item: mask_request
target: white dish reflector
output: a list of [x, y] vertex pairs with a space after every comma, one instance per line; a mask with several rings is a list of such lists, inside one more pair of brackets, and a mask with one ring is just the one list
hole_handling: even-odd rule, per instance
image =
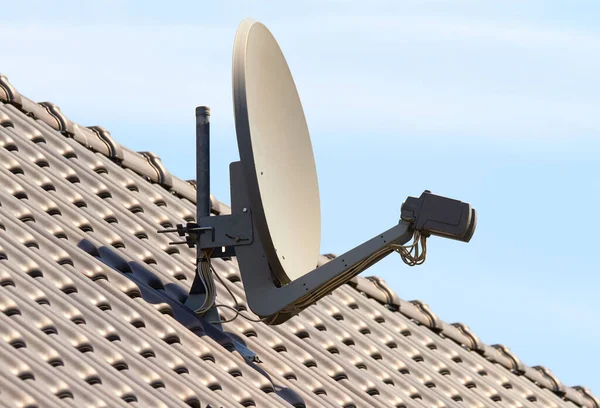
[[240, 157], [242, 161], [256, 228], [272, 269], [283, 282], [293, 281], [316, 268], [320, 249], [321, 231], [320, 203], [317, 176], [311, 141], [305, 117], [295, 84], [283, 54], [271, 32], [261, 23], [248, 19], [241, 23], [236, 34], [233, 59], [233, 93], [236, 128]]

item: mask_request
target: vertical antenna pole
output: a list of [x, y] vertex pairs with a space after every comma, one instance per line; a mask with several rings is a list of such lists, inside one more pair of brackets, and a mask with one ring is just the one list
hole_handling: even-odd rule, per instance
[[[210, 194], [210, 111], [208, 106], [198, 106], [195, 111], [196, 117], [196, 223], [200, 226], [202, 218], [210, 216], [211, 207]], [[196, 310], [205, 303], [207, 297], [212, 295], [214, 288], [210, 292], [200, 276], [202, 267], [201, 263], [210, 261], [203, 258], [202, 249], [197, 241], [196, 245], [197, 257], [197, 263], [196, 274], [190, 290], [190, 292], [185, 304], [193, 310]], [[220, 317], [217, 309], [213, 306], [208, 310], [204, 312], [204, 316], [212, 321], [220, 321]], [[217, 327], [221, 328], [220, 323], [214, 323]]]
[[200, 219], [210, 215], [211, 206], [210, 199], [210, 111], [209, 107], [199, 105], [196, 109], [196, 185], [197, 192], [196, 199], [196, 205], [197, 211], [196, 218], [196, 222], [200, 224]]

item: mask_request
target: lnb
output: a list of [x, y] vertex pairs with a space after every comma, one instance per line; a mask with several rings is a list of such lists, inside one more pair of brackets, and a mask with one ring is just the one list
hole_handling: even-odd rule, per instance
[[410, 223], [413, 229], [426, 236], [433, 235], [466, 242], [470, 241], [476, 229], [476, 211], [467, 203], [433, 194], [429, 190], [425, 190], [419, 198], [409, 197], [403, 204], [401, 208], [401, 220]]

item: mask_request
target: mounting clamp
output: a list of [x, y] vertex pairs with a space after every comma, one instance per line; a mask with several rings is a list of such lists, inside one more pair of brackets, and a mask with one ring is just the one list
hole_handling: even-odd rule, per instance
[[235, 246], [252, 244], [254, 240], [252, 224], [252, 217], [251, 212], [247, 210], [238, 214], [202, 217], [199, 224], [195, 223], [177, 224], [176, 228], [161, 230], [157, 232], [162, 233], [170, 233], [177, 232], [179, 236], [185, 237], [185, 241], [169, 242], [173, 245], [184, 244], [191, 248], [197, 247], [199, 250], [212, 249], [219, 249], [212, 251], [211, 258], [228, 257], [233, 256]]

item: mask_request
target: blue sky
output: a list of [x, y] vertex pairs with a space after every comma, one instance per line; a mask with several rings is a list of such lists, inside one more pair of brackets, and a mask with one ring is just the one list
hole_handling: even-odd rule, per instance
[[66, 115], [82, 125], [104, 125], [119, 142], [133, 149], [155, 151], [174, 174], [184, 179], [194, 178], [194, 106], [211, 105], [213, 126], [212, 153], [213, 192], [221, 201], [229, 202], [227, 164], [238, 159], [231, 101], [231, 51], [237, 23], [250, 16], [265, 23], [278, 39], [296, 80], [310, 128], [319, 175], [323, 224], [322, 252], [341, 253], [395, 224], [401, 204], [408, 195], [417, 196], [425, 189], [472, 203], [479, 211], [478, 229], [470, 244], [431, 238], [427, 264], [409, 269], [394, 255], [367, 271], [383, 277], [403, 299], [423, 299], [445, 321], [467, 323], [484, 342], [507, 344], [526, 364], [548, 366], [566, 385], [585, 385], [600, 394], [598, 345], [600, 341], [597, 246], [600, 160], [600, 28], [600, 4], [596, 1], [372, 1], [368, 3], [342, 0], [291, 2], [244, 1], [218, 2], [144, 2], [104, 1], [99, 6], [58, 0], [3, 4], [0, 34], [3, 39], [0, 69], [23, 94], [37, 101], [49, 100], [58, 104]]

